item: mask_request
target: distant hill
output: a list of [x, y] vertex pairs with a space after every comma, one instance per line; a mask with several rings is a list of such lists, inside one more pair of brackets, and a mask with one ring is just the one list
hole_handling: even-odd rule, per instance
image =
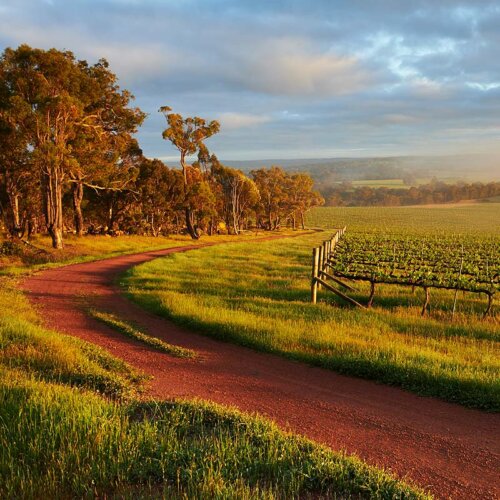
[[366, 180], [399, 179], [407, 178], [430, 179], [434, 177], [440, 180], [455, 181], [483, 181], [500, 180], [500, 157], [495, 157], [491, 155], [455, 155], [453, 156], [411, 156], [360, 158], [289, 159], [268, 159], [243, 161], [221, 160], [225, 164], [238, 168], [246, 172], [256, 168], [278, 165], [289, 171], [300, 171], [309, 172], [318, 184], [323, 185], [336, 184], [343, 181]]

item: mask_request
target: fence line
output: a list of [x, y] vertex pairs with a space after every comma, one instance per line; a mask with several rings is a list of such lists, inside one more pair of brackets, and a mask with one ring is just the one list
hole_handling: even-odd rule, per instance
[[330, 239], [323, 241], [322, 245], [313, 249], [312, 256], [311, 291], [311, 300], [315, 305], [317, 301], [317, 293], [322, 287], [334, 293], [350, 303], [356, 306], [364, 308], [364, 306], [327, 282], [328, 279], [348, 290], [355, 290], [353, 287], [344, 283], [339, 279], [328, 272], [327, 269], [330, 265], [330, 261], [333, 257], [335, 250], [337, 244], [346, 231], [345, 227], [337, 229]]

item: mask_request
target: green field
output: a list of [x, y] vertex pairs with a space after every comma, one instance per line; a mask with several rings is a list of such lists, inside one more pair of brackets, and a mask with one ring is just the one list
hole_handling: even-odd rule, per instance
[[[4, 257], [5, 270], [0, 283], [0, 498], [274, 498], [354, 496], [362, 498], [425, 498], [422, 492], [355, 458], [346, 456], [280, 430], [266, 420], [200, 401], [153, 401], [145, 399], [146, 377], [98, 347], [43, 327], [40, 318], [17, 287], [12, 272], [30, 272], [41, 264], [20, 266], [17, 257]], [[59, 256], [61, 261], [87, 260], [105, 254], [106, 250], [117, 253], [159, 246], [160, 241], [132, 237], [115, 239], [91, 237], [72, 241], [72, 254]], [[107, 315], [101, 319], [124, 333], [145, 342], [152, 343], [133, 327]], [[163, 247], [187, 243], [184, 238], [161, 241]], [[155, 347], [168, 351], [172, 346], [155, 343]], [[184, 356], [190, 353], [177, 350], [171, 354]]]
[[383, 179], [379, 180], [356, 180], [352, 181], [353, 187], [363, 187], [380, 188], [382, 187], [394, 189], [407, 189], [411, 186], [404, 184], [403, 179]]
[[[200, 250], [194, 253], [174, 255], [147, 263], [130, 270], [123, 282], [132, 298], [150, 310], [219, 338], [297, 359], [345, 373], [377, 380], [423, 394], [435, 396], [468, 406], [492, 410], [500, 410], [500, 368], [498, 343], [500, 336], [497, 315], [480, 320], [486, 302], [479, 295], [459, 294], [456, 314], [451, 321], [452, 291], [433, 291], [433, 307], [430, 317], [421, 318], [422, 291], [418, 290], [413, 295], [407, 287], [381, 286], [372, 310], [353, 310], [324, 291], [320, 292], [320, 304], [310, 304], [310, 249], [324, 240], [327, 232], [302, 237], [253, 245], [242, 243]], [[499, 233], [493, 222], [500, 206], [491, 204], [457, 208], [436, 209], [410, 208], [325, 208], [316, 210], [309, 216], [309, 224], [330, 229], [346, 225], [354, 233], [385, 231], [419, 237], [442, 234], [498, 238]], [[356, 299], [366, 300], [368, 289], [362, 285]]]
[[428, 208], [422, 207], [333, 207], [317, 208], [307, 215], [307, 224], [311, 227], [319, 227], [330, 230], [331, 228], [347, 226], [350, 232], [374, 232], [379, 234], [383, 232], [399, 234], [414, 235], [424, 237], [428, 235], [454, 235], [493, 236], [500, 237], [500, 203], [486, 203], [482, 204], [448, 207], [444, 206]]

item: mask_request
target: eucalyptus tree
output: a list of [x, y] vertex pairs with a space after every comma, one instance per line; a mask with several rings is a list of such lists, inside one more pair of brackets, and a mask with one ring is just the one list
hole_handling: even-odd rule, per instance
[[244, 219], [248, 216], [250, 211], [255, 209], [260, 199], [260, 195], [255, 182], [247, 177], [242, 171], [220, 165], [214, 171], [214, 176], [221, 187], [222, 212], [227, 228], [235, 234], [239, 234]]
[[69, 171], [76, 234], [80, 236], [83, 232], [83, 216], [81, 206], [85, 187], [102, 191], [127, 191], [134, 177], [130, 169], [130, 160], [142, 154], [133, 135], [142, 123], [146, 115], [138, 108], [129, 107], [134, 96], [128, 91], [119, 89], [116, 75], [110, 72], [108, 62], [103, 58], [90, 67], [86, 61], [79, 61], [79, 66], [86, 77], [85, 86], [81, 90], [81, 98], [85, 105], [85, 114], [98, 117], [98, 128], [82, 129], [72, 144], [75, 159]]
[[289, 176], [288, 185], [288, 194], [290, 218], [294, 229], [296, 228], [297, 217], [298, 219], [299, 217], [302, 229], [305, 229], [305, 213], [314, 207], [323, 205], [325, 200], [318, 192], [313, 190], [314, 185], [314, 181], [309, 174], [303, 173], [296, 173]]
[[184, 201], [184, 194], [182, 172], [177, 169], [170, 169], [161, 161], [157, 159], [152, 160], [144, 158], [140, 165], [140, 170], [135, 186], [140, 195], [138, 201], [137, 222], [144, 232], [157, 236], [177, 230], [179, 216], [182, 216], [182, 208]]
[[9, 48], [5, 50], [0, 62], [4, 84], [8, 90], [8, 109], [3, 113], [4, 119], [11, 120], [28, 138], [27, 147], [32, 153], [33, 163], [40, 179], [43, 210], [47, 227], [54, 248], [63, 248], [63, 207], [62, 196], [69, 169], [72, 162], [70, 141], [75, 138], [81, 129], [95, 126], [94, 116], [85, 116], [84, 107], [77, 96], [82, 82], [82, 77], [72, 53], [53, 50], [46, 51], [31, 48], [25, 44], [14, 50]]
[[270, 230], [275, 230], [279, 228], [281, 219], [283, 215], [283, 210], [286, 198], [286, 192], [287, 174], [281, 167], [273, 166], [269, 169], [263, 168], [251, 171], [251, 174], [260, 194], [260, 203], [257, 211], [259, 217], [264, 217], [266, 222], [259, 222]]
[[[182, 169], [184, 184], [184, 191], [185, 198], [184, 209], [187, 229], [190, 235], [194, 239], [199, 239], [199, 233], [194, 220], [194, 203], [199, 203], [200, 200], [195, 195], [204, 195], [205, 199], [209, 199], [207, 191], [208, 187], [207, 185], [200, 186], [200, 170], [198, 166], [194, 165], [189, 165], [186, 161], [186, 157], [195, 154], [205, 147], [204, 141], [215, 134], [219, 132], [220, 126], [218, 122], [214, 120], [209, 122], [202, 118], [198, 117], [190, 117], [184, 118], [180, 114], [172, 113], [171, 107], [166, 106], [162, 106], [159, 111], [165, 116], [168, 126], [162, 133], [163, 138], [171, 142], [178, 150], [180, 154], [180, 164]], [[198, 206], [198, 209], [203, 208]]]
[[[5, 119], [9, 114], [0, 112], [0, 211], [5, 226], [8, 232], [12, 237], [21, 238], [27, 230], [33, 207], [37, 198], [37, 182], [33, 175], [31, 155], [27, 147], [26, 137], [22, 134], [12, 121]], [[0, 106], [4, 107], [7, 103], [5, 99], [0, 98]], [[2, 85], [0, 76], [0, 86]]]
[[0, 89], [3, 104], [0, 110], [0, 122], [10, 124], [17, 138], [22, 137], [24, 151], [18, 153], [19, 161], [26, 153], [30, 158], [34, 176], [38, 177], [45, 221], [54, 248], [62, 248], [64, 219], [63, 208], [63, 193], [71, 185], [76, 233], [81, 234], [84, 227], [81, 206], [84, 185], [99, 189], [121, 189], [123, 179], [111, 187], [109, 177], [116, 177], [115, 170], [121, 166], [123, 153], [129, 150], [132, 140], [131, 136], [146, 116], [139, 109], [128, 107], [132, 97], [130, 93], [119, 89], [115, 75], [109, 70], [105, 59], [90, 67], [85, 61], [77, 61], [72, 53], [68, 51], [34, 49], [25, 44], [16, 49], [6, 48], [0, 60]]
[[313, 190], [314, 181], [308, 174], [300, 173], [290, 175], [280, 167], [274, 166], [268, 169], [264, 168], [252, 171], [251, 174], [260, 194], [260, 200], [257, 210], [258, 217], [264, 217], [266, 222], [262, 224], [270, 230], [278, 229], [283, 220], [291, 221], [293, 227], [295, 227], [297, 218], [299, 216], [304, 229], [304, 215], [310, 208], [324, 203], [323, 197]]

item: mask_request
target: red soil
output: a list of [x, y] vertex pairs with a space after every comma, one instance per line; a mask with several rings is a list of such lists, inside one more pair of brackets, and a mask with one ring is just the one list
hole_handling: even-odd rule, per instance
[[[203, 398], [267, 416], [284, 428], [297, 432], [334, 449], [356, 454], [370, 464], [382, 466], [402, 478], [408, 478], [440, 498], [491, 499], [500, 497], [498, 474], [500, 462], [499, 415], [469, 409], [432, 398], [422, 397], [395, 388], [356, 378], [342, 376], [330, 371], [211, 339], [187, 330], [143, 310], [122, 296], [112, 280], [131, 266], [175, 252], [193, 250], [193, 247], [179, 247], [52, 269], [27, 279], [24, 285], [33, 303], [41, 308], [47, 325], [101, 346], [117, 356], [154, 377], [148, 393], [157, 398]], [[165, 340], [197, 351], [198, 357], [194, 360], [178, 359], [153, 350], [116, 332], [82, 313], [79, 298], [83, 295], [91, 296], [96, 307], [118, 315], [125, 320], [135, 322], [151, 334]]]

